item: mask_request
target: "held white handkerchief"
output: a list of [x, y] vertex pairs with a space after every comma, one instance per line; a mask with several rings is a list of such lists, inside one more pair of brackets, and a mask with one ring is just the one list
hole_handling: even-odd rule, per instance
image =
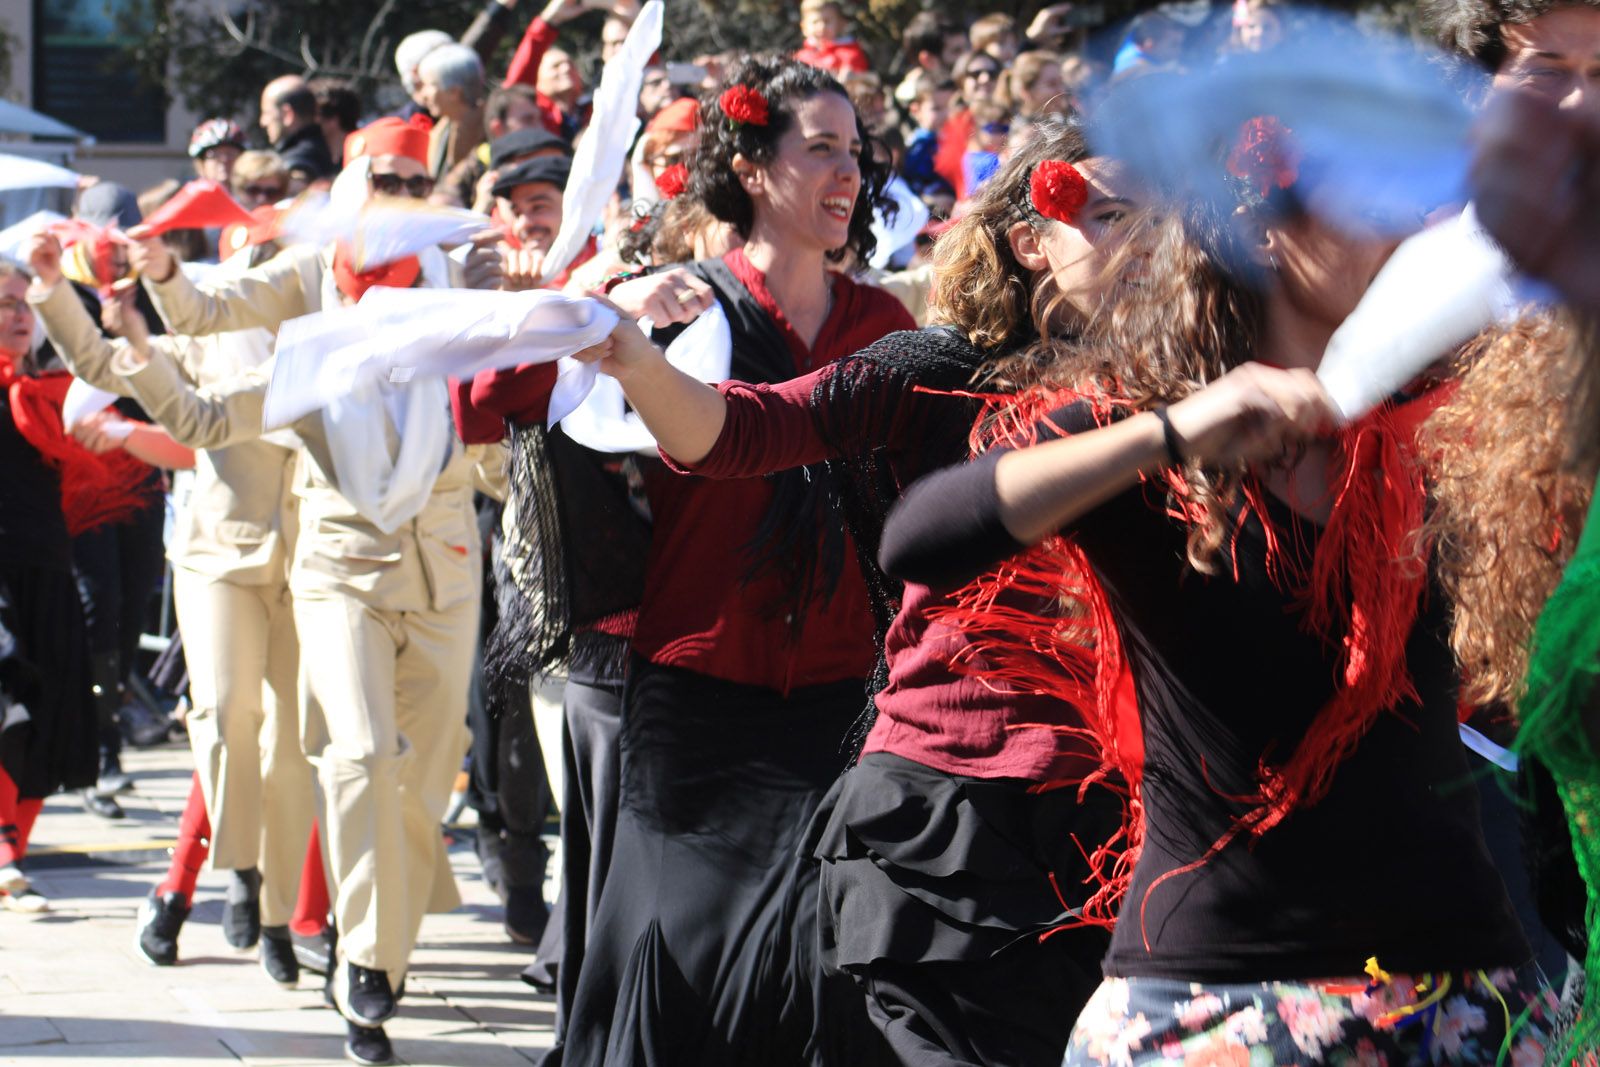
[[590, 123], [578, 143], [564, 193], [561, 225], [543, 261], [542, 273], [547, 279], [559, 275], [575, 258], [603, 216], [605, 206], [616, 189], [639, 125], [636, 108], [646, 66], [661, 44], [664, 9], [661, 0], [647, 0], [616, 55], [605, 64], [594, 98]]
[[63, 425], [69, 432], [82, 421], [111, 405], [117, 398], [114, 394], [100, 389], [80, 379], [74, 378], [63, 401], [62, 419]]
[[357, 305], [330, 309], [286, 322], [278, 334], [277, 358], [265, 404], [264, 421], [268, 430], [286, 424], [339, 398], [372, 395], [383, 382], [393, 384], [450, 377], [469, 378], [481, 370], [557, 360], [601, 342], [617, 326], [617, 313], [596, 301], [547, 290], [516, 292], [440, 289], [400, 289], [372, 288]]
[[1480, 226], [1472, 209], [1404, 240], [1378, 274], [1359, 303], [1330, 340], [1317, 374], [1346, 420], [1356, 420], [1505, 313], [1514, 304], [1513, 269], [1505, 255]]
[[[559, 422], [566, 433], [575, 441], [597, 451], [616, 453], [644, 451], [654, 454], [657, 443], [639, 416], [627, 408], [625, 395], [616, 379], [598, 373], [592, 365], [564, 360], [550, 410], [550, 426]], [[703, 382], [714, 384], [727, 380], [731, 370], [732, 344], [731, 329], [720, 303], [716, 303], [694, 320], [665, 351], [670, 364]], [[652, 325], [643, 319], [639, 325], [648, 332]]]

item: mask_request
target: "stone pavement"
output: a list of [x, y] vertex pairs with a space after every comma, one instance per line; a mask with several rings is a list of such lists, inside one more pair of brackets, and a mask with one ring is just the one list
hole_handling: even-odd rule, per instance
[[[85, 813], [75, 797], [57, 796], [47, 803], [34, 834], [27, 868], [36, 886], [52, 903], [51, 913], [31, 917], [0, 911], [0, 1065], [142, 1062], [191, 1066], [244, 1063], [264, 1067], [343, 1063], [343, 1020], [321, 1004], [321, 977], [305, 974], [297, 991], [282, 991], [262, 973], [253, 950], [243, 954], [226, 945], [219, 925], [225, 879], [208, 871], [200, 879], [193, 912], [181, 935], [179, 965], [160, 969], [147, 963], [134, 946], [136, 908], [163, 873], [192, 770], [187, 748], [171, 745], [124, 755], [138, 792], [120, 797], [129, 817], [112, 823]], [[402, 1063], [499, 1066], [534, 1063], [550, 1044], [555, 1002], [524, 985], [517, 977], [532, 952], [512, 946], [503, 934], [499, 901], [482, 879], [470, 843], [463, 839], [450, 852], [465, 904], [451, 914], [426, 917], [399, 1016], [386, 1027]]]

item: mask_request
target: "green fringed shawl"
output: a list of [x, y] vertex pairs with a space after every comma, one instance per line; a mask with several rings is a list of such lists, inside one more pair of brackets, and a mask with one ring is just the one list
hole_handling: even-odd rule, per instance
[[1587, 925], [1586, 992], [1581, 1011], [1563, 1050], [1553, 1050], [1548, 1063], [1568, 1064], [1600, 1047], [1600, 761], [1583, 726], [1582, 712], [1595, 695], [1594, 684], [1600, 673], [1600, 490], [1597, 486], [1577, 550], [1537, 622], [1533, 634], [1526, 695], [1520, 708], [1521, 726], [1516, 747], [1542, 762], [1553, 774], [1569, 821], [1577, 866], [1587, 888]]

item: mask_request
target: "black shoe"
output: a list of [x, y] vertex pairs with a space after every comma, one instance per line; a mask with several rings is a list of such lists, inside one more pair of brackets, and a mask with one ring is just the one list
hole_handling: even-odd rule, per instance
[[556, 988], [558, 965], [537, 960], [521, 971], [519, 976], [522, 981], [539, 992], [546, 994], [555, 994]]
[[98, 779], [93, 789], [99, 795], [108, 797], [135, 791], [133, 780], [128, 773], [120, 770], [116, 770], [102, 774]]
[[320, 975], [327, 975], [329, 968], [329, 962], [333, 954], [333, 947], [331, 935], [326, 928], [323, 933], [310, 937], [305, 937], [291, 929], [290, 936], [295, 957], [301, 969]]
[[125, 818], [125, 812], [115, 799], [110, 796], [101, 795], [92, 788], [78, 791], [86, 811], [108, 820], [116, 820]]
[[348, 1058], [359, 1064], [372, 1065], [390, 1064], [394, 1062], [393, 1046], [381, 1026], [371, 1027], [359, 1026], [347, 1021], [347, 1037], [345, 1045], [345, 1051]]
[[160, 895], [153, 890], [140, 905], [136, 945], [141, 954], [155, 966], [173, 966], [178, 960], [177, 939], [184, 922], [190, 914], [191, 907], [180, 894], [174, 892]]
[[124, 702], [118, 713], [119, 728], [125, 743], [135, 748], [144, 748], [165, 743], [168, 737], [170, 721], [167, 716], [154, 711], [134, 698]]
[[232, 947], [243, 950], [254, 947], [258, 942], [261, 931], [259, 901], [261, 878], [257, 869], [230, 871], [230, 883], [227, 890], [222, 919], [222, 925], [225, 938]]
[[504, 916], [504, 930], [513, 943], [525, 946], [538, 946], [547, 926], [550, 912], [538, 888], [512, 887], [507, 892]]
[[262, 927], [259, 945], [260, 960], [264, 971], [276, 983], [286, 988], [294, 988], [298, 984], [300, 968], [287, 926]]
[[370, 969], [347, 961], [337, 969], [333, 985], [333, 996], [340, 1014], [355, 1025], [370, 1027], [379, 1026], [393, 1017], [397, 1011], [397, 1003], [386, 972], [382, 970]]

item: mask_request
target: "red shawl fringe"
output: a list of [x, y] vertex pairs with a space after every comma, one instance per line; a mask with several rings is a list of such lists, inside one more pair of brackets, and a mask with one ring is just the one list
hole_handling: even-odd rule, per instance
[[[1158, 885], [1202, 867], [1242, 835], [1253, 842], [1292, 813], [1325, 797], [1337, 770], [1385, 709], [1418, 697], [1405, 658], [1426, 586], [1426, 547], [1418, 541], [1427, 495], [1415, 448], [1416, 427], [1450, 395], [1443, 386], [1408, 404], [1383, 407], [1342, 431], [1330, 515], [1306, 574], [1303, 552], [1285, 551], [1284, 532], [1270, 520], [1260, 484], [1245, 480], [1239, 528], [1253, 511], [1266, 533], [1268, 574], [1275, 585], [1294, 596], [1305, 628], [1340, 649], [1338, 690], [1316, 716], [1287, 762], [1275, 766], [1263, 753], [1255, 794], [1231, 799], [1251, 806], [1199, 859], [1164, 874], [1151, 885], [1140, 905], [1141, 936], [1147, 902]], [[952, 668], [973, 670], [967, 659], [982, 659], [985, 683], [1058, 698], [1085, 712], [1084, 725], [1063, 731], [1096, 747], [1102, 769], [1079, 782], [1043, 786], [1104, 784], [1125, 796], [1124, 826], [1109, 840], [1083, 848], [1096, 890], [1082, 910], [1082, 923], [1111, 926], [1126, 893], [1144, 840], [1144, 813], [1140, 798], [1143, 746], [1136, 696], [1109, 600], [1082, 551], [1069, 539], [1052, 538], [971, 582], [929, 617], [962, 628], [973, 642]], [[1114, 398], [1065, 391], [992, 399], [973, 433], [973, 450], [1032, 445], [1047, 413], [1075, 400], [1088, 402], [1102, 426], [1120, 405]], [[1191, 524], [1205, 519], [1180, 471], [1165, 474], [1172, 516]], [[1041, 615], [997, 603], [1007, 587], [1063, 603], [1059, 614]], [[1237, 526], [1228, 548], [1235, 579], [1239, 574]]]
[[149, 503], [149, 492], [145, 485], [150, 466], [121, 449], [98, 455], [83, 447], [63, 429], [62, 406], [73, 376], [57, 370], [32, 377], [15, 375], [10, 365], [0, 361], [0, 383], [7, 386], [11, 416], [19, 432], [61, 477], [62, 508], [69, 534], [74, 537], [104, 525], [126, 521]]

